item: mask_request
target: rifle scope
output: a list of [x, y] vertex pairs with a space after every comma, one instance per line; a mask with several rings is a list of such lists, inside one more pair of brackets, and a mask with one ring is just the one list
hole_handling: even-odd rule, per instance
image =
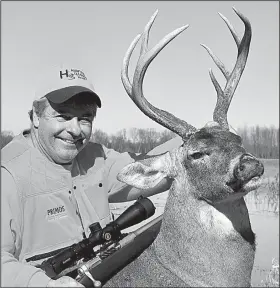
[[91, 232], [88, 238], [83, 239], [83, 240], [64, 249], [54, 256], [46, 260], [40, 265], [38, 267], [45, 271], [49, 277], [55, 279], [57, 275], [67, 268], [73, 266], [76, 261], [83, 258], [87, 259], [95, 256], [93, 249], [95, 246], [100, 245], [108, 241], [118, 239], [121, 235], [120, 231], [143, 221], [155, 214], [155, 208], [152, 202], [147, 198], [140, 196], [138, 200], [133, 205], [129, 207], [115, 220], [108, 224], [102, 229], [98, 222], [91, 224], [90, 227]]

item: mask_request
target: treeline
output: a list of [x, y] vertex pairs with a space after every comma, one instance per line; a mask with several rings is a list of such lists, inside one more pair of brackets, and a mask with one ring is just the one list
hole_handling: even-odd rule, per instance
[[175, 137], [177, 135], [169, 130], [165, 130], [161, 132], [155, 130], [151, 128], [145, 129], [132, 128], [128, 129], [123, 129], [116, 133], [117, 134], [110, 135], [100, 130], [95, 130], [92, 136], [92, 141], [102, 144], [108, 148], [111, 148], [119, 152], [147, 153], [155, 147]]
[[[177, 135], [169, 130], [157, 131], [154, 129], [145, 129], [131, 128], [129, 129], [123, 129], [114, 134], [108, 134], [98, 129], [94, 131], [91, 138], [93, 141], [104, 145], [117, 151], [122, 152], [146, 153], [155, 147], [175, 137]], [[247, 151], [260, 158], [275, 159], [279, 159], [279, 129], [273, 126], [267, 127], [257, 126], [249, 127], [245, 126], [237, 129], [237, 133], [242, 137], [244, 146]], [[1, 134], [1, 149], [12, 140], [14, 136], [12, 132], [4, 131]]]
[[[109, 148], [113, 148], [117, 151], [122, 152], [126, 151], [138, 153], [146, 153], [155, 147], [175, 137], [176, 134], [168, 130], [166, 130], [159, 132], [154, 129], [141, 129], [134, 128], [130, 129], [124, 129], [113, 135], [109, 135], [100, 130], [96, 130], [91, 137], [94, 141], [104, 145]], [[250, 153], [259, 158], [274, 159], [279, 159], [279, 129], [273, 126], [267, 127], [263, 127], [256, 125], [257, 126], [249, 127], [245, 126], [237, 129], [236, 133], [242, 137], [244, 148]]]
[[252, 127], [248, 127], [246, 126], [242, 128], [238, 128], [237, 131], [238, 135], [240, 135], [243, 141], [243, 145], [248, 152], [254, 155], [259, 158], [274, 159], [279, 159], [279, 129], [273, 126], [267, 127], [262, 127], [258, 125]]

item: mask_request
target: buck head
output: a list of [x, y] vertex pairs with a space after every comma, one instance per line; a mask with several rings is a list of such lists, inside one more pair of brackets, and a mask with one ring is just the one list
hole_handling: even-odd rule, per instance
[[144, 31], [140, 55], [134, 75], [132, 85], [128, 76], [128, 67], [131, 54], [141, 35], [137, 36], [130, 46], [124, 58], [122, 73], [122, 80], [127, 93], [141, 111], [153, 120], [181, 136], [183, 144], [178, 148], [166, 153], [133, 163], [122, 169], [118, 176], [119, 180], [140, 189], [147, 189], [156, 186], [163, 178], [167, 177], [175, 180], [171, 188], [172, 192], [178, 194], [188, 192], [194, 199], [201, 200], [211, 203], [217, 203], [236, 199], [257, 188], [261, 185], [260, 178], [265, 170], [262, 163], [252, 155], [246, 152], [242, 144], [242, 139], [237, 135], [230, 132], [227, 120], [227, 112], [233, 95], [246, 64], [251, 38], [251, 26], [249, 20], [239, 12], [234, 9], [245, 25], [245, 32], [242, 40], [239, 39], [230, 23], [224, 16], [220, 15], [229, 28], [238, 47], [238, 57], [234, 68], [232, 72], [227, 71], [223, 64], [212, 52], [207, 46], [203, 45], [224, 75], [227, 81], [224, 90], [220, 86], [211, 70], [209, 74], [217, 92], [217, 101], [213, 116], [213, 122], [209, 122], [202, 129], [197, 129], [186, 122], [165, 111], [159, 109], [150, 104], [143, 96], [142, 85], [145, 73], [150, 63], [167, 44], [188, 27], [187, 25], [175, 30], [163, 38], [155, 47], [148, 51], [147, 47], [150, 29], [155, 19], [157, 11], [152, 17], [146, 26]]

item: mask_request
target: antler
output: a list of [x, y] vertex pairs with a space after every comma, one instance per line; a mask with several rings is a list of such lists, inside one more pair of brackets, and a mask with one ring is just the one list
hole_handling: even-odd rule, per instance
[[245, 26], [245, 30], [244, 35], [241, 42], [234, 29], [226, 17], [219, 13], [221, 17], [225, 22], [230, 30], [233, 36], [238, 48], [238, 54], [236, 63], [234, 68], [231, 73], [227, 71], [224, 65], [213, 53], [207, 46], [201, 44], [207, 51], [215, 63], [221, 71], [227, 80], [224, 90], [222, 90], [211, 69], [210, 68], [209, 74], [217, 92], [217, 101], [215, 109], [213, 115], [213, 120], [221, 125], [225, 129], [229, 130], [227, 119], [227, 112], [231, 102], [233, 95], [240, 80], [242, 74], [245, 67], [248, 55], [252, 32], [250, 23], [248, 19], [234, 8], [233, 9], [236, 14], [240, 17], [243, 22]]
[[123, 61], [123, 65], [121, 73], [121, 77], [125, 90], [136, 105], [143, 113], [156, 122], [179, 135], [184, 139], [188, 133], [196, 131], [196, 128], [192, 126], [168, 112], [155, 107], [146, 100], [143, 94], [142, 88], [144, 76], [149, 65], [152, 61], [165, 46], [188, 27], [187, 25], [177, 29], [167, 35], [154, 47], [148, 51], [148, 42], [150, 29], [157, 15], [157, 10], [151, 18], [146, 26], [142, 35], [142, 41], [140, 55], [136, 67], [133, 79], [133, 85], [130, 81], [128, 75], [128, 67], [131, 56], [132, 53], [141, 36], [138, 34], [129, 47], [126, 53]]

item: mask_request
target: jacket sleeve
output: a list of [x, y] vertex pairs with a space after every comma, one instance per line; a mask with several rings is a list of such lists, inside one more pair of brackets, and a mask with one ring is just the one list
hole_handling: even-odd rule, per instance
[[1, 218], [1, 268], [1, 287], [46, 287], [50, 279], [43, 271], [29, 264], [19, 261], [19, 256], [21, 248], [22, 236], [22, 206], [21, 199], [19, 198], [16, 185], [12, 176], [7, 170], [1, 167]]

